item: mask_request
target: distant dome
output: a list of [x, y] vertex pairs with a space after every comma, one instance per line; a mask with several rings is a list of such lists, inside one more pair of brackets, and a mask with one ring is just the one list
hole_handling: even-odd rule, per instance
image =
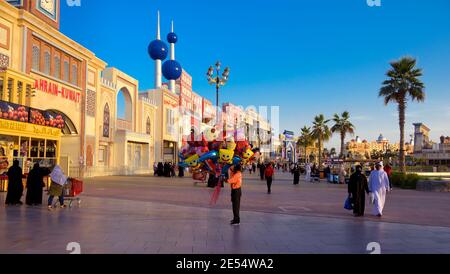
[[150, 56], [153, 60], [164, 60], [167, 58], [168, 52], [168, 48], [167, 46], [163, 41], [159, 40], [155, 40], [151, 42], [148, 47], [148, 52]]
[[380, 134], [379, 138], [378, 136], [378, 142], [383, 142], [387, 141], [387, 138], [384, 137], [383, 134]]
[[178, 39], [176, 34], [173, 32], [169, 33], [167, 36], [167, 40], [169, 43], [173, 43], [173, 44], [177, 43]]

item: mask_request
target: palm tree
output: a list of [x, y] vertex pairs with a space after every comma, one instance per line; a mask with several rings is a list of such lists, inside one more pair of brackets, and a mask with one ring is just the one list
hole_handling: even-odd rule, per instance
[[313, 145], [314, 145], [314, 139], [311, 135], [311, 128], [306, 126], [301, 129], [301, 131], [300, 136], [298, 140], [297, 145], [302, 147], [303, 149], [304, 147], [305, 157], [305, 163], [308, 162], [308, 155], [307, 148]]
[[337, 114], [335, 114], [333, 120], [335, 124], [334, 125], [330, 130], [334, 133], [338, 132], [340, 133], [341, 145], [340, 155], [338, 155], [342, 158], [344, 157], [345, 139], [348, 133], [349, 134], [354, 134], [355, 129], [354, 125], [350, 122], [350, 115], [348, 111], [346, 111], [342, 113], [341, 117]]
[[405, 115], [408, 99], [415, 101], [421, 102], [425, 101], [425, 84], [419, 79], [423, 74], [421, 69], [416, 67], [416, 59], [409, 57], [405, 57], [397, 61], [391, 63], [391, 69], [387, 71], [386, 75], [388, 79], [384, 81], [379, 93], [379, 97], [383, 97], [385, 105], [387, 105], [392, 102], [398, 104], [400, 135], [400, 140], [399, 163], [401, 171], [406, 173], [405, 154]]
[[322, 166], [322, 148], [323, 142], [328, 141], [331, 137], [332, 134], [328, 124], [330, 120], [326, 120], [323, 114], [319, 114], [321, 115], [315, 117], [313, 124], [312, 131], [312, 136], [318, 141], [319, 157], [319, 168], [323, 167]]

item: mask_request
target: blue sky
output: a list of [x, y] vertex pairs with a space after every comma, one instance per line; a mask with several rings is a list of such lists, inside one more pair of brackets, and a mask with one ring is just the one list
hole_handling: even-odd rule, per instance
[[[410, 103], [408, 110], [407, 125], [408, 134], [413, 133], [412, 122], [425, 122], [432, 130], [432, 138], [436, 139], [441, 135], [449, 135], [450, 101], [450, 0], [382, 0], [382, 7], [369, 7], [364, 0], [237, 0], [219, 1], [197, 0], [144, 0], [128, 1], [82, 0], [82, 6], [70, 8], [62, 2], [61, 31], [88, 48], [110, 65], [118, 68], [139, 80], [141, 90], [153, 87], [153, 64], [146, 51], [147, 45], [155, 36], [156, 10], [161, 10], [163, 37], [170, 31], [170, 20], [175, 19], [175, 31], [178, 35], [177, 59], [193, 77], [194, 91], [214, 101], [214, 91], [207, 83], [205, 77], [206, 69], [218, 59], [231, 68], [230, 82], [223, 90], [220, 101], [229, 101], [243, 106], [254, 105], [280, 106], [281, 129], [287, 129], [299, 132], [300, 128], [311, 123], [315, 115], [322, 113], [330, 117], [337, 112], [350, 111], [359, 136], [373, 141], [381, 132], [392, 141], [398, 141], [398, 124], [395, 104], [385, 107], [382, 100], [378, 98], [378, 91], [391, 61], [407, 55], [418, 58], [418, 66], [424, 69], [427, 99], [425, 104]], [[327, 147], [339, 146], [338, 138], [333, 138]]]

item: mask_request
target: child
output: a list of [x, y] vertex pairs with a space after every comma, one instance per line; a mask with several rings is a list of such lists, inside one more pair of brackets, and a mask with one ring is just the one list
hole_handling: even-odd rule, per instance
[[239, 225], [240, 223], [240, 218], [239, 214], [240, 208], [240, 204], [242, 193], [241, 189], [242, 181], [242, 167], [240, 164], [230, 168], [229, 173], [229, 178], [226, 182], [230, 184], [232, 190], [231, 193], [231, 198], [233, 210], [234, 219], [232, 220], [230, 224], [233, 225]]

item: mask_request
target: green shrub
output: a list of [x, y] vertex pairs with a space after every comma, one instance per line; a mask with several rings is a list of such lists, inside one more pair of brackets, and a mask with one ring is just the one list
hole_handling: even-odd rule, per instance
[[390, 179], [393, 186], [397, 187], [401, 187], [402, 186], [402, 182], [406, 181], [406, 174], [402, 173], [394, 172], [391, 177]]
[[415, 174], [407, 174], [406, 177], [406, 179], [401, 186], [401, 188], [406, 189], [415, 189], [417, 188], [417, 184], [421, 178], [419, 175]]
[[422, 179], [419, 175], [415, 174], [394, 173], [393, 173], [391, 177], [391, 182], [393, 186], [402, 188], [403, 189], [416, 189], [418, 181]]

